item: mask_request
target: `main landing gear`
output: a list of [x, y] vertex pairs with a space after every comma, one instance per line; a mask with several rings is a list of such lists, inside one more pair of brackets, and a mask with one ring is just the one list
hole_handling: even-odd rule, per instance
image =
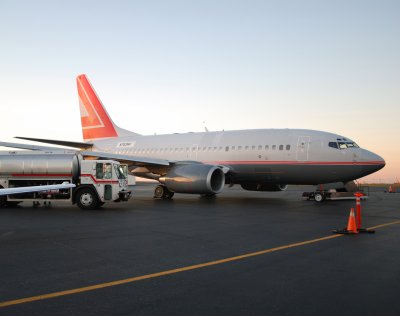
[[154, 193], [154, 198], [159, 199], [172, 199], [173, 195], [174, 197], [174, 192], [169, 191], [167, 187], [164, 185], [159, 185], [155, 188]]

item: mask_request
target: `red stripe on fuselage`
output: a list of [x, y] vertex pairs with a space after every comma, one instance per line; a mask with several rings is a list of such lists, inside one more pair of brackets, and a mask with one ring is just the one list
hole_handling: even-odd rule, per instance
[[316, 161], [204, 161], [203, 163], [209, 164], [226, 165], [383, 165], [384, 163], [377, 161], [355, 162], [338, 162]]

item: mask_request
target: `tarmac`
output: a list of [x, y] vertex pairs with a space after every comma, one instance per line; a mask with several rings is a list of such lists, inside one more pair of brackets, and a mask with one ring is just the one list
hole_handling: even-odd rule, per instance
[[312, 187], [291, 187], [285, 192], [249, 192], [233, 186], [214, 198], [176, 194], [173, 200], [153, 200], [153, 185], [135, 186], [133, 198], [129, 202], [106, 204], [101, 210], [85, 211], [64, 202], [53, 203], [51, 207], [32, 207], [31, 203], [23, 203], [19, 206], [0, 209], [0, 315], [378, 315], [400, 315], [400, 233], [400, 194], [391, 194], [372, 190], [369, 199], [362, 202], [362, 223], [365, 228], [375, 227], [376, 234], [334, 235], [332, 230], [346, 227], [351, 206], [355, 208], [355, 201], [327, 201], [320, 203], [302, 200], [301, 194]]

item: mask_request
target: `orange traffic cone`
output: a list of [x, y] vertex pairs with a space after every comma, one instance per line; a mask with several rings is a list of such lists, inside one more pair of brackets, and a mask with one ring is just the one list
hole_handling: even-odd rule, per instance
[[351, 209], [348, 221], [347, 228], [348, 233], [354, 234], [358, 234], [358, 232], [355, 215], [354, 210], [352, 207]]
[[331, 232], [338, 234], [358, 234], [359, 232], [357, 228], [357, 225], [355, 215], [354, 208], [351, 208], [351, 209], [348, 221], [347, 228], [345, 228], [342, 230], [334, 230]]

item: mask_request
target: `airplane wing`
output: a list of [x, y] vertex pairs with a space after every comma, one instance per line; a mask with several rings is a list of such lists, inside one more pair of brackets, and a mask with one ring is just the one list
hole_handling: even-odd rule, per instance
[[76, 142], [59, 140], [43, 139], [36, 138], [22, 137], [18, 137], [18, 136], [14, 138], [44, 143], [58, 145], [75, 148], [84, 149], [89, 149], [93, 147], [93, 143], [80, 142]]
[[[146, 157], [136, 157], [134, 156], [117, 154], [105, 152], [91, 151], [82, 151], [74, 150], [80, 153], [84, 157], [96, 159], [96, 158], [100, 158], [116, 160], [129, 165], [140, 166], [168, 166], [173, 162], [163, 159], [152, 158]], [[30, 150], [39, 151], [68, 151], [68, 148], [64, 148], [41, 146], [33, 145], [16, 143], [4, 142], [0, 142], [0, 146], [13, 148]], [[56, 143], [60, 145], [60, 143]]]
[[6, 142], [0, 142], [0, 146], [4, 147], [8, 147], [13, 148], [30, 150], [39, 151], [45, 151], [52, 150], [50, 151], [59, 150], [63, 151], [67, 149], [64, 148], [52, 147], [46, 146], [42, 146], [25, 144]]
[[64, 182], [65, 183], [54, 185], [50, 185], [34, 186], [22, 187], [8, 188], [4, 188], [0, 189], [0, 197], [1, 195], [22, 194], [20, 193], [36, 192], [54, 190], [63, 189], [74, 188], [75, 184]]
[[125, 163], [129, 165], [142, 166], [146, 166], [150, 165], [155, 166], [170, 166], [173, 162], [168, 160], [155, 158], [143, 157], [138, 157], [134, 156], [117, 154], [105, 152], [91, 151], [80, 151], [79, 153], [83, 156], [89, 158], [100, 158], [107, 159], [116, 160], [122, 163]]

